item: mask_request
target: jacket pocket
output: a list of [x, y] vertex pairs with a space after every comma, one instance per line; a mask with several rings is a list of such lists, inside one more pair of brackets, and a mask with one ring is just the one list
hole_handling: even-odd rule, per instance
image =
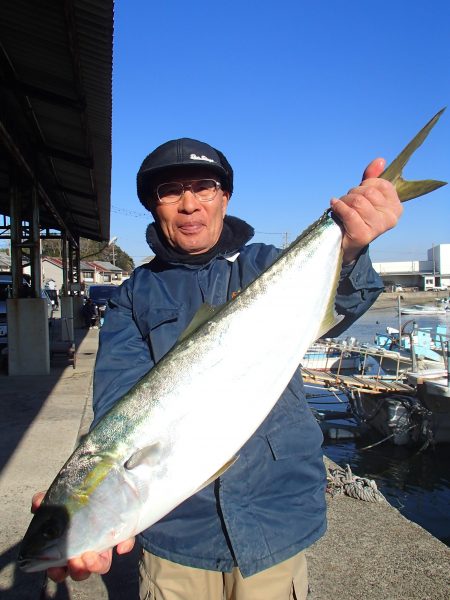
[[323, 440], [322, 433], [319, 426], [311, 414], [312, 420], [308, 419], [289, 424], [284, 427], [278, 428], [267, 433], [266, 436], [268, 442], [274, 459], [279, 460], [297, 457], [304, 457], [316, 453], [321, 447]]
[[153, 359], [155, 363], [159, 362], [164, 355], [175, 345], [180, 335], [180, 326], [179, 322], [180, 312], [180, 307], [172, 307], [168, 308], [164, 307], [152, 307], [151, 311], [149, 311], [147, 324], [148, 330], [145, 336], [151, 350]]

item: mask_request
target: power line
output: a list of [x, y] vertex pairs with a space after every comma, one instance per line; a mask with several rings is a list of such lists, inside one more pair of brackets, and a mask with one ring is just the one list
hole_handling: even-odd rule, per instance
[[111, 208], [111, 212], [113, 212], [123, 214], [127, 216], [131, 216], [136, 218], [149, 217], [149, 213], [140, 213], [140, 212], [127, 209], [125, 209], [112, 205]]

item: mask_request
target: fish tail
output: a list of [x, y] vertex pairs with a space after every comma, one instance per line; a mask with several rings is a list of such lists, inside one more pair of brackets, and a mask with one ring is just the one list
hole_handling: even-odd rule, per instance
[[428, 122], [393, 161], [383, 172], [380, 177], [389, 181], [395, 185], [400, 200], [404, 202], [416, 197], [426, 194], [447, 184], [447, 182], [432, 180], [406, 181], [402, 177], [402, 172], [404, 167], [417, 148], [421, 145], [441, 116], [445, 109], [443, 108]]

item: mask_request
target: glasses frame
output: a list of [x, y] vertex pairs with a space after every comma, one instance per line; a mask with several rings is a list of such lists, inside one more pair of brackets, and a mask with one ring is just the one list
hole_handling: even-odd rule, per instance
[[[188, 183], [177, 181], [171, 181], [160, 183], [156, 188], [156, 194], [158, 202], [162, 205], [168, 205], [178, 203], [186, 192], [188, 190], [192, 193], [199, 202], [204, 203], [210, 202], [215, 199], [219, 190], [221, 189], [221, 183], [214, 179], [208, 177], [188, 181], [190, 182]], [[210, 198], [205, 199], [200, 197], [193, 191], [192, 186], [194, 184], [202, 181], [210, 181], [214, 182], [215, 186], [215, 190], [213, 196]], [[168, 201], [162, 200], [159, 195], [159, 191], [160, 187], [169, 184], [174, 184], [181, 185], [182, 191], [180, 195], [176, 200]]]

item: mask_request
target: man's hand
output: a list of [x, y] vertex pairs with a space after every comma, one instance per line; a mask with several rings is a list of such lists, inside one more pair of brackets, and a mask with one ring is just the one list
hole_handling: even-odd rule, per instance
[[[86, 552], [80, 556], [69, 560], [67, 566], [63, 567], [55, 567], [49, 568], [47, 572], [50, 579], [58, 583], [62, 582], [68, 576], [77, 581], [81, 581], [86, 579], [93, 573], [104, 574], [108, 572], [111, 566], [112, 558], [112, 549], [101, 553], [91, 552]], [[131, 538], [118, 544], [116, 550], [118, 554], [124, 554], [129, 552], [133, 549], [135, 542], [135, 538]], [[35, 513], [44, 498], [45, 492], [39, 492], [33, 496], [31, 512]]]
[[380, 235], [395, 226], [403, 211], [402, 206], [394, 186], [388, 181], [378, 178], [384, 169], [385, 159], [379, 158], [372, 161], [366, 169], [363, 175], [363, 179], [360, 185], [352, 189], [339, 199], [333, 198], [330, 203], [333, 211], [342, 223], [344, 235], [342, 245], [344, 253], [343, 264], [348, 264], [357, 258], [361, 250]]

